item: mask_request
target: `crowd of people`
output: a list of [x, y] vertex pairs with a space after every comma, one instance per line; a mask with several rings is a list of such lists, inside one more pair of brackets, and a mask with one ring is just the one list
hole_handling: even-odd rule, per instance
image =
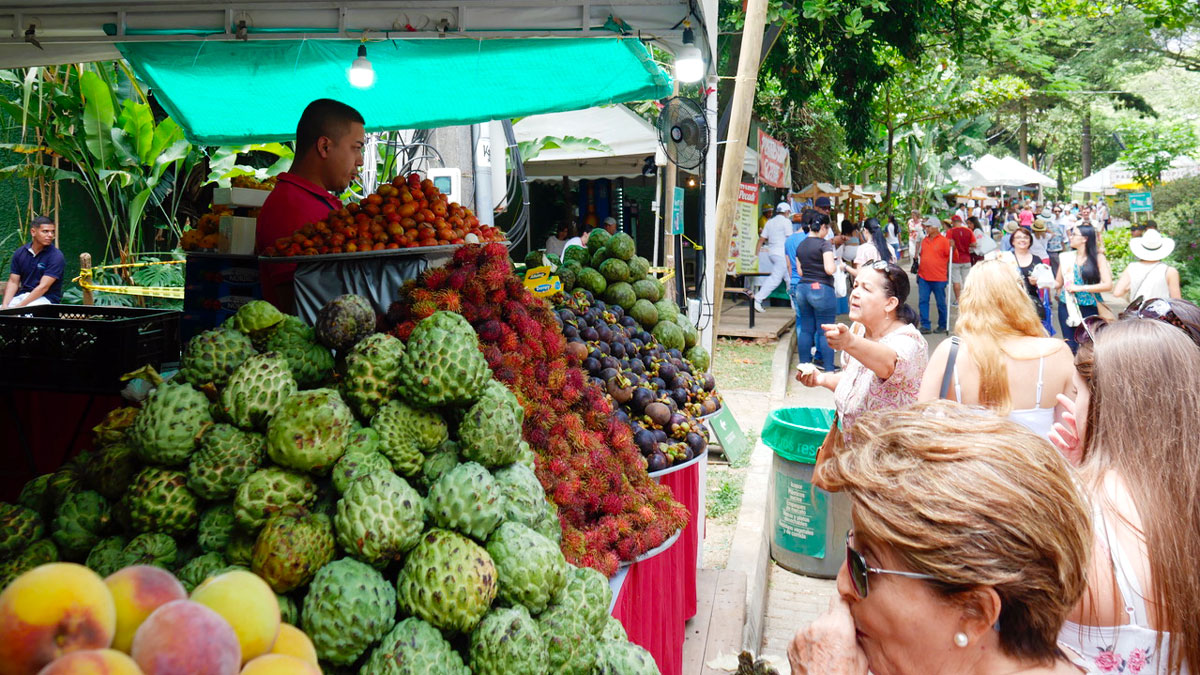
[[[830, 608], [820, 619], [798, 631], [788, 651], [793, 673], [904, 675], [919, 673], [1115, 673], [1181, 675], [1200, 662], [1200, 579], [1191, 566], [1200, 556], [1200, 438], [1192, 430], [1200, 402], [1200, 308], [1178, 297], [1178, 272], [1162, 262], [1174, 244], [1149, 223], [1130, 242], [1136, 259], [1115, 281], [1097, 236], [1107, 226], [1090, 213], [1054, 222], [1024, 207], [992, 251], [978, 255], [980, 215], [968, 212], [947, 219], [913, 218], [923, 235], [912, 251], [922, 313], [906, 305], [911, 279], [877, 220], [833, 235], [828, 216], [817, 213], [795, 219], [800, 229], [784, 241], [784, 261], [796, 310], [801, 384], [833, 390], [836, 419], [817, 460], [813, 483], [846, 494], [852, 505], [852, 529]], [[834, 276], [846, 262], [834, 237], [859, 237], [848, 300], [850, 325], [838, 323], [829, 308]], [[928, 297], [948, 294], [959, 306], [951, 337], [929, 352]], [[1108, 291], [1133, 300], [1117, 317], [1098, 311]], [[1061, 334], [1053, 336], [1049, 299], [1058, 302]], [[950, 328], [945, 305], [938, 302], [937, 329]], [[1049, 206], [1049, 214], [1069, 212], [1069, 205]]]

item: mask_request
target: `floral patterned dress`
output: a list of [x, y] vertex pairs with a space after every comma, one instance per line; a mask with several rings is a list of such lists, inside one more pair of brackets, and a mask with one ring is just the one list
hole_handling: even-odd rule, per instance
[[[1133, 568], [1133, 561], [1126, 556], [1102, 511], [1097, 508], [1094, 513], [1094, 526], [1098, 535], [1103, 533], [1112, 561], [1113, 571], [1128, 617], [1128, 623], [1120, 626], [1084, 626], [1068, 621], [1059, 632], [1058, 640], [1060, 645], [1081, 655], [1090, 675], [1158, 675], [1167, 673], [1167, 658], [1170, 634], [1163, 632], [1160, 646], [1157, 642], [1158, 633], [1149, 627], [1144, 596]], [[1182, 673], [1190, 672], [1185, 664]]]
[[885, 380], [880, 378], [871, 370], [848, 354], [843, 354], [844, 372], [834, 392], [835, 407], [839, 415], [840, 426], [844, 433], [852, 426], [859, 415], [867, 411], [905, 408], [915, 403], [928, 360], [928, 344], [915, 325], [905, 324], [877, 340], [897, 352], [897, 362], [892, 376]]

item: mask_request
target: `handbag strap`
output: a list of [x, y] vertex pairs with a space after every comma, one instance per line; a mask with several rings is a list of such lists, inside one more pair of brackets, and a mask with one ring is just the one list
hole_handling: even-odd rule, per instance
[[939, 398], [946, 399], [948, 395], [960, 343], [959, 336], [954, 336], [950, 338], [951, 345], [943, 375]]

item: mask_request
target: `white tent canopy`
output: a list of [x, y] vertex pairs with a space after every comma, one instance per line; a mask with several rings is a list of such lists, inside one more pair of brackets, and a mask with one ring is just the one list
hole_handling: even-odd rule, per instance
[[[1132, 171], [1122, 162], [1115, 162], [1072, 185], [1071, 190], [1078, 193], [1100, 193], [1110, 189], [1134, 188], [1138, 185]], [[1171, 168], [1163, 172], [1162, 182], [1167, 182], [1188, 176], [1200, 175], [1200, 163], [1189, 157], [1182, 156], [1174, 158], [1171, 164]]]
[[1036, 185], [1046, 188], [1056, 187], [1056, 181], [1024, 164], [1012, 157], [998, 158], [988, 153], [971, 164], [970, 171], [975, 175], [970, 178], [982, 181], [974, 184], [965, 183], [961, 179], [959, 182], [970, 187], [1020, 187], [1030, 185]]
[[[584, 110], [528, 116], [514, 124], [513, 129], [518, 142], [528, 142], [547, 137], [571, 137], [596, 140], [608, 147], [606, 151], [584, 148], [546, 149], [525, 163], [526, 175], [532, 179], [560, 179], [565, 176], [571, 179], [610, 177], [641, 177], [646, 157], [654, 157], [659, 148], [656, 129], [635, 112], [622, 104], [589, 108]], [[747, 149], [743, 170], [757, 176], [758, 155], [753, 149]]]

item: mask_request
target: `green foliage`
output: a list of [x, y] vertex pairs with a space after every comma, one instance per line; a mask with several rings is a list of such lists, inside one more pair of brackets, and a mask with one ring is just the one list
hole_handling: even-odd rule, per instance
[[575, 151], [586, 150], [612, 154], [612, 148], [598, 139], [592, 138], [580, 138], [568, 135], [563, 137], [546, 136], [529, 141], [522, 141], [517, 144], [523, 161], [529, 161], [537, 157], [543, 150], [560, 149]]
[[276, 143], [252, 144], [237, 146], [225, 146], [213, 149], [209, 159], [209, 171], [207, 182], [215, 182], [222, 187], [229, 187], [232, 178], [243, 176], [252, 176], [259, 180], [264, 180], [288, 170], [294, 158], [294, 151], [288, 145]]
[[1133, 174], [1136, 181], [1148, 186], [1153, 186], [1159, 184], [1163, 172], [1170, 168], [1172, 160], [1181, 155], [1189, 155], [1195, 152], [1197, 145], [1196, 134], [1190, 124], [1179, 122], [1164, 122], [1154, 123], [1139, 121], [1129, 121], [1120, 129], [1126, 146], [1119, 159], [1126, 164]]
[[706, 518], [717, 519], [737, 511], [741, 503], [743, 492], [742, 480], [724, 478], [718, 489], [706, 495]]
[[1161, 214], [1157, 221], [1162, 231], [1176, 241], [1176, 247], [1170, 259], [1179, 266], [1184, 297], [1200, 305], [1200, 197], [1194, 196], [1189, 200], [1178, 204]]
[[1123, 272], [1127, 265], [1135, 260], [1129, 248], [1130, 232], [1128, 228], [1113, 228], [1103, 233], [1105, 254], [1110, 264], [1114, 280]]
[[1172, 210], [1178, 205], [1194, 200], [1200, 193], [1200, 175], [1185, 177], [1157, 185], [1151, 190], [1155, 213], [1165, 213]]

